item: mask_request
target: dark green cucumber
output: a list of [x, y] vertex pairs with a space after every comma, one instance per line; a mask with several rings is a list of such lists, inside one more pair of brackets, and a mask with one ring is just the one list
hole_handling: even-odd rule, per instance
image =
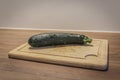
[[87, 43], [91, 43], [92, 41], [93, 40], [87, 37], [88, 36], [78, 34], [66, 33], [44, 33], [40, 34], [34, 35], [33, 36], [29, 38], [28, 42], [30, 46], [31, 45], [33, 47], [39, 47], [46, 46], [59, 45], [74, 44], [82, 44], [82, 45]]

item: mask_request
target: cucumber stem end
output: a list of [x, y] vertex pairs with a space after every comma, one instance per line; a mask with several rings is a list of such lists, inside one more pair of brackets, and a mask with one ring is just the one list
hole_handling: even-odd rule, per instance
[[91, 43], [92, 41], [92, 39], [87, 37], [85, 37], [83, 41], [84, 41], [85, 45], [87, 43]]

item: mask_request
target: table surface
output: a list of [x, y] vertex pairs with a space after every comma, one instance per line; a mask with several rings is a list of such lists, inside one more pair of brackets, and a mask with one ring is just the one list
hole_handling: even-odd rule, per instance
[[40, 62], [25, 61], [25, 60], [14, 59], [8, 58], [8, 52], [13, 49], [26, 42], [27, 42], [28, 38], [33, 34], [36, 34], [44, 32], [56, 32], [51, 30], [50, 31], [44, 30], [20, 30], [4, 29], [0, 29], [0, 80], [120, 80], [120, 33], [113, 33], [89, 32], [80, 32], [68, 31], [68, 32], [84, 34], [90, 37], [94, 38], [103, 39], [107, 39], [109, 42], [109, 67], [107, 71], [101, 71], [86, 69], [82, 68], [78, 68], [74, 67], [66, 66], [51, 64]]

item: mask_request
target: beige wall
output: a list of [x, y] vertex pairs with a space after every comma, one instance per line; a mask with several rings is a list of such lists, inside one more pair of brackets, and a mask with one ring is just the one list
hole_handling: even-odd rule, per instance
[[0, 0], [0, 27], [19, 28], [26, 28], [51, 29], [66, 29], [83, 30], [88, 30], [107, 31], [120, 31], [120, 0]]

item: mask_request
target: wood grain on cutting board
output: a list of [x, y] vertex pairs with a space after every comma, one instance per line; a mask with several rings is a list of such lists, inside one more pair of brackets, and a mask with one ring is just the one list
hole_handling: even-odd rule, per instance
[[102, 70], [106, 70], [108, 66], [107, 63], [108, 65], [107, 57], [108, 59], [108, 42], [107, 40], [99, 39], [93, 39], [92, 43], [91, 44], [81, 45], [65, 45], [53, 46], [37, 48], [33, 48], [27, 43], [24, 44], [20, 46], [9, 52], [9, 57], [21, 59], [35, 61], [45, 62], [59, 64], [71, 66], [87, 68], [94, 69]]

